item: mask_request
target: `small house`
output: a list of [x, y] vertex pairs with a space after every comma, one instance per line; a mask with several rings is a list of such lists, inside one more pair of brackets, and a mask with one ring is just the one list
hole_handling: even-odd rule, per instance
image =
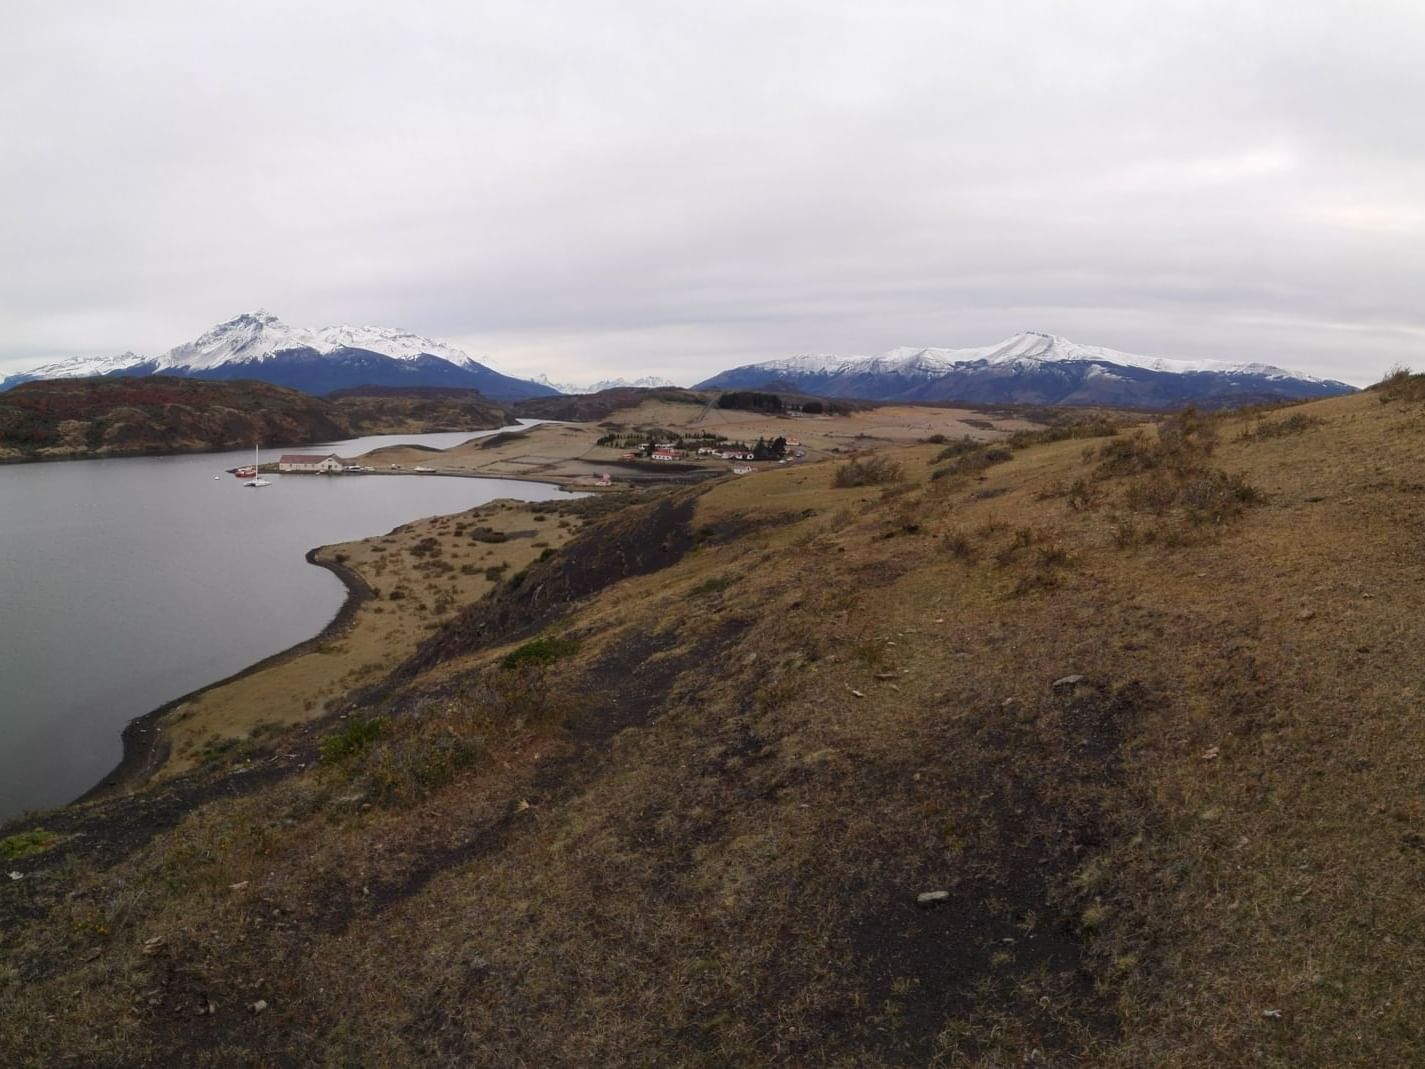
[[278, 472], [299, 472], [332, 474], [341, 472], [343, 468], [342, 462], [335, 454], [319, 455], [287, 454], [281, 456], [278, 463]]

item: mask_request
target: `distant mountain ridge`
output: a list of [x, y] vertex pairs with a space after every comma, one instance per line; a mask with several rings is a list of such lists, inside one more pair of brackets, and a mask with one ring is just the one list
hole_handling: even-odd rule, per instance
[[431, 386], [475, 389], [497, 401], [552, 395], [557, 391], [544, 384], [503, 375], [476, 361], [454, 346], [393, 328], [340, 326], [313, 328], [288, 325], [264, 309], [229, 320], [153, 359], [129, 352], [121, 356], [72, 358], [0, 380], [0, 392], [28, 381], [76, 377], [165, 375], [218, 380], [252, 379], [320, 395], [360, 386]]
[[666, 378], [658, 376], [644, 376], [632, 380], [620, 378], [602, 380], [586, 386], [564, 383], [557, 383], [550, 380], [547, 375], [542, 374], [533, 377], [532, 381], [548, 386], [562, 394], [570, 396], [596, 394], [607, 390], [628, 388], [647, 389], [679, 388], [677, 384]]
[[961, 349], [901, 347], [873, 357], [805, 355], [731, 368], [697, 384], [694, 389], [755, 389], [774, 382], [811, 394], [867, 400], [913, 402], [958, 400], [985, 403], [1014, 403], [1171, 408], [1193, 403], [1211, 407], [1318, 397], [1354, 392], [1355, 387], [1257, 363], [1152, 358], [1079, 343], [1051, 334], [1025, 331], [993, 345]]

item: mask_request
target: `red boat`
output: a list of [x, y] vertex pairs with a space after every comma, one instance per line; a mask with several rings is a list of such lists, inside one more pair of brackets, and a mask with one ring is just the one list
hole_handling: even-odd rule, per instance
[[246, 479], [253, 478], [257, 473], [256, 468], [252, 466], [247, 466], [231, 469], [231, 473], [236, 477], [240, 479]]

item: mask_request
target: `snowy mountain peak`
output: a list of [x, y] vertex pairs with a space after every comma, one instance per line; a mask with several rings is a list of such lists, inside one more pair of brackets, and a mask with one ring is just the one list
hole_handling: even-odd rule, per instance
[[179, 345], [157, 359], [159, 369], [182, 368], [205, 370], [232, 363], [267, 359], [275, 353], [299, 349], [310, 349], [323, 355], [342, 349], [359, 349], [406, 361], [430, 354], [458, 364], [469, 362], [469, 357], [456, 347], [402, 330], [382, 327], [345, 325], [316, 328], [291, 326], [264, 308], [237, 316], [212, 328], [194, 341]]
[[541, 395], [552, 391], [540, 385], [503, 375], [475, 361], [457, 347], [398, 329], [372, 326], [336, 326], [313, 328], [290, 325], [261, 307], [218, 324], [194, 340], [174, 347], [155, 360], [128, 354], [122, 357], [73, 359], [52, 364], [3, 380], [0, 390], [37, 378], [75, 377], [120, 373], [138, 375], [156, 374], [219, 379], [252, 378], [319, 394], [357, 386], [436, 386], [478, 389], [497, 400]]
[[874, 400], [928, 400], [1015, 401], [1029, 403], [1108, 403], [1147, 407], [1176, 404], [1202, 397], [1220, 405], [1227, 398], [1285, 398], [1332, 395], [1354, 389], [1347, 384], [1327, 381], [1261, 364], [1235, 364], [1218, 360], [1189, 360], [1148, 357], [1080, 343], [1042, 331], [1022, 331], [994, 344], [967, 348], [898, 347], [875, 356], [806, 355], [736, 367], [699, 383], [696, 388], [755, 389], [771, 381], [784, 381], [807, 392]]

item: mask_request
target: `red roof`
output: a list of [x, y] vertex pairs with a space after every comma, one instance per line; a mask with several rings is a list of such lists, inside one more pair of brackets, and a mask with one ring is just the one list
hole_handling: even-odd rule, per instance
[[281, 456], [279, 463], [290, 464], [316, 464], [329, 459], [338, 459], [335, 454], [315, 455], [288, 454]]

